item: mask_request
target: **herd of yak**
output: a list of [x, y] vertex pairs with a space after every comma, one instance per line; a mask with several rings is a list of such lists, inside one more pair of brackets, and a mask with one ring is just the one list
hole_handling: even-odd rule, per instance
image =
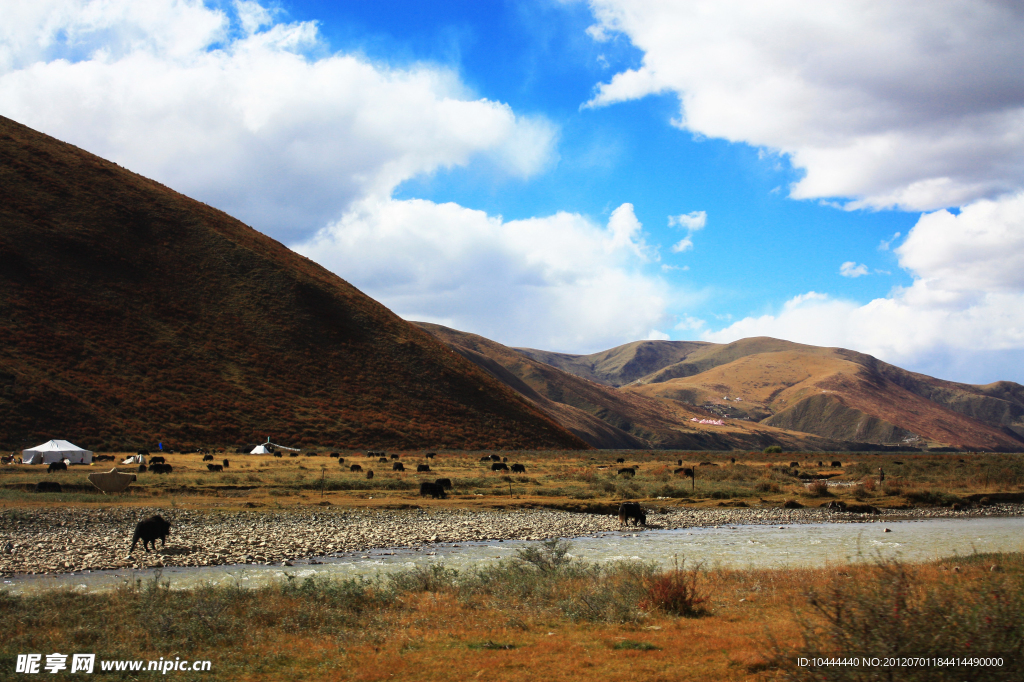
[[[129, 554], [133, 552], [139, 540], [143, 541], [143, 548], [148, 554], [150, 544], [155, 552], [158, 538], [164, 547], [172, 524], [159, 515], [153, 515], [142, 520], [136, 525]], [[638, 502], [621, 502], [618, 514], [620, 524], [647, 525], [646, 513]], [[420, 495], [444, 500], [453, 486], [450, 478], [440, 478], [433, 482], [420, 482]], [[515, 463], [508, 467], [507, 457], [489, 455], [481, 458], [480, 462], [491, 462], [491, 471], [510, 471], [514, 473], [526, 473], [525, 465]], [[149, 459], [149, 464], [139, 464], [138, 472], [172, 473], [173, 469], [163, 456], [154, 456]], [[388, 457], [385, 452], [369, 451], [365, 454], [370, 458], [377, 458], [378, 463], [392, 463], [392, 471], [405, 471], [404, 463], [398, 461], [399, 455], [393, 454]], [[203, 459], [210, 472], [218, 472], [229, 467], [229, 460], [225, 459], [221, 464], [212, 464], [213, 456], [205, 453]], [[41, 481], [36, 486], [37, 492], [62, 492], [59, 483], [52, 481]], [[48, 473], [67, 470], [67, 465], [63, 461], [49, 464]], [[619, 470], [620, 475], [635, 475], [635, 468], [627, 467]], [[362, 473], [363, 467], [358, 464], [349, 464], [349, 471]], [[428, 464], [418, 464], [417, 473], [431, 472]], [[336, 451], [328, 456], [339, 459], [339, 465], [345, 465], [345, 460]], [[426, 459], [434, 459], [437, 453], [426, 453]], [[367, 478], [373, 478], [374, 473], [369, 469], [366, 473]], [[147, 451], [139, 451], [138, 455], [149, 456]], [[100, 457], [113, 460], [113, 456], [97, 456], [97, 461]], [[282, 457], [282, 453], [274, 452], [274, 457]], [[625, 460], [619, 459], [619, 464]], [[297, 456], [297, 452], [290, 455]]]

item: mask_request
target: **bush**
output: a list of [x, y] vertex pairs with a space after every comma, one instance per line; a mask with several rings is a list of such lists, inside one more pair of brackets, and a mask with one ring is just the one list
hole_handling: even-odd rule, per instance
[[823, 480], [819, 480], [813, 482], [807, 486], [808, 495], [812, 497], [827, 497], [831, 496], [827, 482]]
[[763, 451], [763, 454], [779, 454], [783, 452], [782, 446], [777, 445], [767, 446]]
[[755, 488], [758, 492], [767, 493], [777, 493], [782, 491], [779, 485], [773, 482], [769, 481], [762, 481], [757, 484]]
[[[983, 572], [968, 585], [958, 581], [925, 581], [920, 571], [894, 560], [881, 561], [861, 580], [837, 580], [821, 592], [809, 591], [806, 596], [810, 613], [797, 613], [797, 621], [803, 631], [803, 644], [795, 651], [781, 651], [776, 647], [774, 659], [788, 680], [849, 680], [898, 679], [902, 681], [987, 680], [1019, 679], [1024, 669], [1024, 624], [1019, 615], [1024, 607], [1024, 583], [1019, 575]], [[865, 655], [878, 658], [925, 656], [1003, 656], [1004, 666], [967, 668], [934, 666], [912, 667], [892, 669], [845, 666], [822, 668], [796, 666], [796, 657], [848, 657]]]
[[640, 602], [640, 608], [649, 611], [656, 609], [672, 615], [691, 617], [697, 617], [706, 613], [704, 605], [709, 598], [698, 590], [697, 582], [700, 565], [689, 571], [679, 567], [678, 560], [673, 570], [655, 574], [649, 577], [644, 584], [646, 595]]

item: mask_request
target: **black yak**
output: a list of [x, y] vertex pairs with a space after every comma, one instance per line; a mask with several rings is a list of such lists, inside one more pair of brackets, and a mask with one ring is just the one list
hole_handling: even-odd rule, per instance
[[141, 539], [143, 542], [144, 551], [149, 551], [147, 544], [151, 544], [155, 552], [155, 542], [157, 538], [161, 539], [162, 547], [166, 547], [166, 538], [172, 525], [159, 515], [155, 515], [142, 520], [138, 523], [135, 529], [129, 554], [133, 552], [137, 542]]
[[631, 519], [635, 525], [646, 525], [646, 515], [639, 503], [633, 502], [621, 502], [619, 509], [619, 515], [620, 524], [628, 525]]
[[405, 470], [403, 463], [399, 462], [394, 462], [392, 466], [393, 466], [393, 471], [404, 472]]
[[524, 465], [517, 463], [512, 465], [511, 470], [512, 473], [527, 473]]
[[447, 478], [436, 479], [435, 483], [441, 487], [446, 490], [451, 490], [453, 486], [451, 479]]
[[500, 462], [496, 462], [491, 464], [491, 471], [507, 471], [508, 467], [506, 463]]
[[52, 473], [55, 471], [67, 471], [67, 467], [66, 463], [62, 462], [51, 462], [48, 467], [48, 473]]
[[420, 495], [423, 496], [429, 495], [435, 499], [444, 499], [447, 497], [443, 486], [436, 483], [428, 482], [422, 482], [420, 488]]
[[417, 466], [417, 472], [430, 472], [430, 468], [429, 465], [425, 464], [420, 464], [418, 465]]

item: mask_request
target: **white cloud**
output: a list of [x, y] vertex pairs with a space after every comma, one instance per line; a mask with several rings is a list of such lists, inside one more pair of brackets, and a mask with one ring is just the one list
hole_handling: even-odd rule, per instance
[[901, 232], [897, 231], [890, 239], [886, 240], [881, 240], [876, 250], [883, 251], [888, 251], [892, 243], [901, 236]]
[[677, 227], [686, 229], [687, 233], [685, 237], [671, 247], [671, 252], [678, 253], [692, 250], [693, 246], [692, 236], [695, 231], [699, 231], [705, 227], [707, 216], [706, 211], [695, 211], [688, 214], [683, 214], [676, 216], [669, 216], [667, 224], [671, 227]]
[[644, 337], [668, 322], [669, 289], [660, 279], [644, 274], [645, 254], [640, 226], [629, 203], [616, 208], [604, 229], [580, 215], [561, 212], [547, 217], [508, 221], [451, 203], [437, 204], [429, 201], [370, 198], [359, 202], [338, 221], [295, 249], [331, 269], [407, 319], [431, 321], [480, 334], [506, 344], [576, 352], [600, 350]]
[[644, 54], [641, 67], [619, 73], [599, 86], [588, 106], [601, 106], [663, 92], [675, 92], [681, 104], [678, 125], [701, 135], [746, 143], [785, 154], [805, 176], [790, 189], [794, 198], [847, 198], [847, 207], [898, 207], [910, 210], [932, 210], [998, 196], [1024, 186], [1024, 42], [1024, 11], [1018, 4], [988, 0], [923, 0], [892, 3], [852, 0], [819, 3], [742, 0], [707, 2], [650, 2], [646, 0], [590, 0], [597, 23], [590, 35], [603, 40], [615, 33], [625, 34]]
[[868, 275], [869, 271], [866, 265], [862, 264], [858, 265], [853, 261], [848, 261], [841, 264], [839, 272], [844, 277], [856, 278], [862, 276]]
[[676, 216], [670, 216], [668, 220], [668, 225], [674, 227], [676, 226], [684, 228], [691, 232], [705, 228], [707, 216], [706, 211], [695, 211], [688, 214], [684, 214]]
[[506, 104], [475, 98], [452, 71], [429, 63], [398, 67], [372, 63], [359, 56], [330, 53], [313, 22], [279, 23], [274, 12], [253, 1], [237, 1], [225, 9], [208, 8], [199, 0], [42, 0], [5, 7], [0, 29], [0, 114], [87, 149], [231, 213], [280, 239], [306, 236], [339, 216], [352, 202], [369, 195], [388, 196], [396, 185], [409, 178], [485, 157], [503, 173], [522, 177], [539, 171], [552, 159], [557, 130], [546, 119], [517, 116]]
[[923, 215], [897, 250], [901, 265], [914, 277], [911, 285], [863, 305], [811, 292], [788, 300], [778, 314], [744, 318], [719, 331], [705, 332], [705, 340], [726, 342], [749, 336], [767, 335], [810, 344], [847, 347], [874, 355], [888, 361], [949, 378], [978, 382], [1001, 379], [1024, 380], [1018, 361], [1024, 348], [1024, 193], [996, 201], [980, 201], [965, 207], [957, 216], [944, 210]]
[[668, 334], [659, 331], [655, 329], [651, 329], [648, 333], [645, 338], [645, 340], [669, 340], [670, 336]]

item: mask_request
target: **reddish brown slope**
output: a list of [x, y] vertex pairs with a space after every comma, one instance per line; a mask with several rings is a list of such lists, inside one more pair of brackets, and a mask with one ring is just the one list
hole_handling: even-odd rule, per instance
[[5, 322], [0, 352], [0, 441], [8, 448], [59, 436], [90, 447], [151, 443], [158, 439], [208, 444], [253, 441], [272, 434], [279, 442], [356, 447], [421, 448], [578, 448], [587, 446], [521, 397], [419, 329], [407, 323], [336, 276], [227, 215], [104, 160], [0, 117], [0, 318]]
[[600, 384], [527, 357], [518, 351], [476, 335], [451, 329], [438, 325], [419, 322], [418, 324], [546, 410], [563, 425], [598, 447], [634, 447], [625, 437], [657, 448], [719, 450], [761, 448], [779, 443], [789, 449], [847, 449], [855, 445], [746, 421], [732, 420], [721, 426], [695, 424], [690, 419], [713, 417], [710, 413], [675, 400], [664, 400]]

